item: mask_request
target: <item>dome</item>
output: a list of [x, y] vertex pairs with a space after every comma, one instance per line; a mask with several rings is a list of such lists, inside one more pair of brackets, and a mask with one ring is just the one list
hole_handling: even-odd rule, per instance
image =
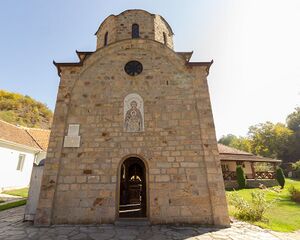
[[118, 41], [135, 38], [149, 39], [154, 40], [163, 44], [172, 49], [173, 49], [173, 32], [171, 28], [164, 18], [159, 15], [150, 13], [144, 10], [134, 9], [136, 10], [127, 10], [117, 15], [111, 15], [106, 18], [101, 24], [95, 34], [97, 37], [97, 49], [101, 48]]

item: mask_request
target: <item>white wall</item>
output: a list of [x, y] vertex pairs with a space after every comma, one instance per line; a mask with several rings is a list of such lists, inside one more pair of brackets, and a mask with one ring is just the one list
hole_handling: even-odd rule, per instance
[[[0, 142], [0, 191], [4, 190], [4, 189], [24, 187], [29, 185], [31, 174], [32, 169], [35, 157], [35, 152], [30, 150], [23, 149], [20, 147], [12, 146], [6, 143]], [[17, 167], [19, 159], [19, 154], [25, 154], [25, 160], [24, 165], [22, 171], [17, 170]]]

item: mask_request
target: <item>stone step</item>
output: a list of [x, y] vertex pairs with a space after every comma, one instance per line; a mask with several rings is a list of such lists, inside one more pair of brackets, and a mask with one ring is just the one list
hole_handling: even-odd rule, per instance
[[148, 219], [146, 218], [122, 218], [120, 219], [116, 221], [115, 220], [115, 225], [118, 226], [146, 226], [150, 225], [150, 223]]

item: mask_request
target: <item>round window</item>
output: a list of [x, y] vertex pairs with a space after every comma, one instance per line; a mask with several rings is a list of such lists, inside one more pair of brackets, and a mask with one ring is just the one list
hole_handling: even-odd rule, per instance
[[137, 61], [132, 61], [128, 62], [125, 66], [124, 69], [127, 74], [131, 76], [135, 76], [139, 74], [143, 71], [143, 67], [141, 63]]

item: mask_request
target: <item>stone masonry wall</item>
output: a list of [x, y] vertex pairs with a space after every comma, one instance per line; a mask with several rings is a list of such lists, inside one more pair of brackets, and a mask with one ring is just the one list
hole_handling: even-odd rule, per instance
[[108, 44], [114, 43], [114, 42], [122, 40], [131, 39], [132, 37], [132, 24], [137, 23], [139, 26], [140, 34], [140, 38], [149, 39], [155, 40], [159, 42], [164, 43], [163, 32], [165, 32], [167, 37], [167, 46], [173, 49], [173, 42], [172, 35], [170, 31], [167, 26], [166, 22], [158, 15], [151, 14], [145, 11], [141, 10], [128, 10], [116, 16], [112, 15], [105, 19], [105, 20], [101, 25], [99, 30], [97, 33], [97, 49], [98, 49], [104, 46], [104, 37], [106, 32], [108, 32]]
[[[147, 176], [148, 198], [148, 218], [153, 223], [204, 223], [225, 225], [229, 224], [224, 188], [216, 141], [206, 78], [206, 67], [187, 67], [184, 60], [167, 47], [150, 40], [135, 39], [119, 42], [96, 52], [87, 59], [82, 68], [62, 68], [62, 74], [57, 101], [54, 120], [45, 168], [39, 205], [35, 224], [88, 223], [113, 223], [117, 217], [118, 170], [122, 160], [131, 155], [139, 156], [146, 161], [148, 168]], [[145, 131], [140, 133], [123, 133], [123, 99], [130, 93], [137, 93], [144, 99], [145, 121]], [[80, 124], [81, 144], [79, 148], [62, 148], [63, 141], [68, 125], [74, 123]], [[125, 64], [132, 59], [138, 60], [143, 64], [144, 70], [140, 75], [133, 77], [126, 74], [123, 69]]]
[[97, 49], [98, 49], [105, 46], [104, 45], [105, 34], [108, 33], [108, 39], [107, 43], [109, 44], [113, 43], [117, 41], [117, 25], [115, 16], [111, 16], [113, 15], [109, 16], [101, 26], [100, 30], [97, 33]]
[[155, 15], [154, 22], [155, 36], [155, 40], [164, 44], [164, 32], [166, 35], [166, 44], [169, 48], [173, 49], [174, 48], [173, 43], [173, 39], [172, 32], [170, 32], [170, 30], [161, 16], [157, 15]]

